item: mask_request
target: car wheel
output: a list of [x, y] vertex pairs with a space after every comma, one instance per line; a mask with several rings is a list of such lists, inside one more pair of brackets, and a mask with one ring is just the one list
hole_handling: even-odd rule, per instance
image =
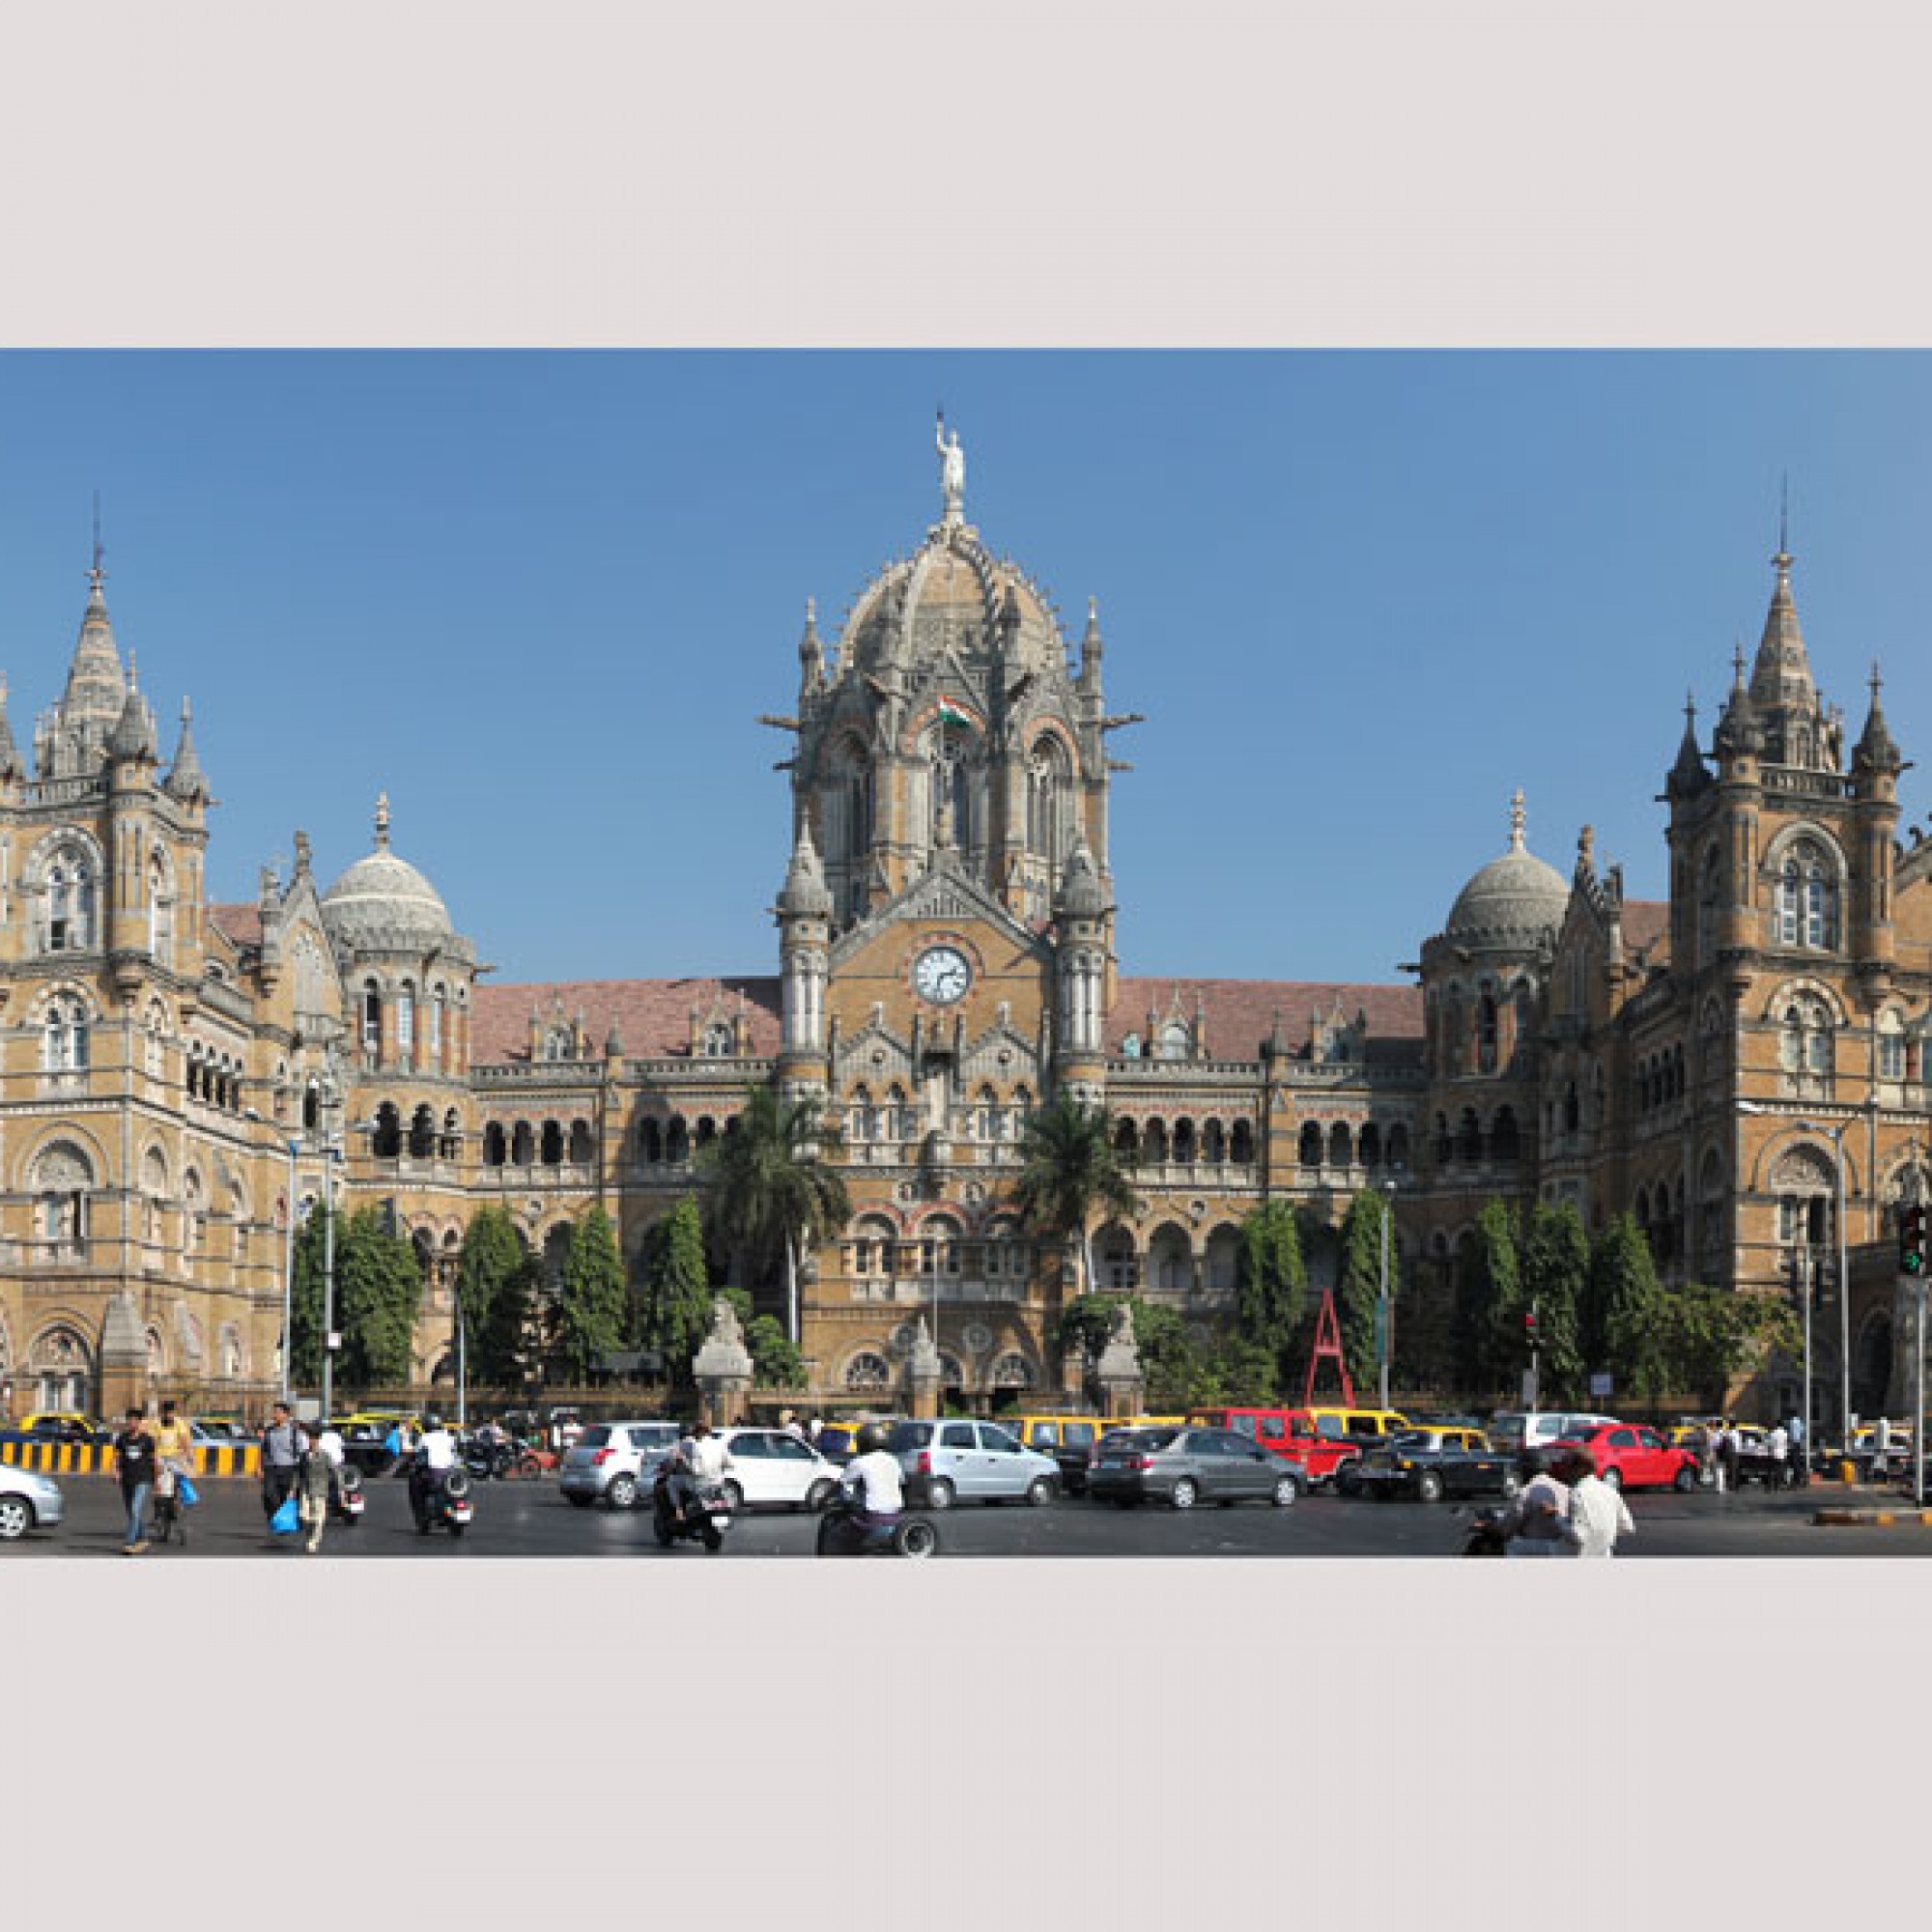
[[1057, 1488], [1051, 1478], [1041, 1476], [1037, 1478], [1030, 1484], [1026, 1492], [1026, 1499], [1029, 1504], [1036, 1507], [1047, 1505], [1054, 1501]]
[[1278, 1508], [1290, 1507], [1295, 1503], [1299, 1494], [1299, 1485], [1293, 1476], [1281, 1476], [1274, 1482], [1271, 1498], [1273, 1505]]
[[939, 1534], [935, 1525], [915, 1517], [902, 1522], [895, 1533], [895, 1543], [898, 1552], [904, 1557], [921, 1559], [929, 1557], [937, 1552], [939, 1546]]
[[954, 1484], [948, 1478], [940, 1477], [932, 1479], [929, 1485], [929, 1506], [935, 1510], [946, 1510], [952, 1508], [955, 1499]]
[[1621, 1490], [1624, 1484], [1623, 1472], [1617, 1467], [1613, 1465], [1603, 1470], [1603, 1480], [1613, 1489]]
[[567, 1492], [564, 1498], [575, 1508], [583, 1508], [588, 1507], [592, 1498], [579, 1493]]
[[1339, 1494], [1353, 1498], [1361, 1493], [1359, 1478], [1350, 1465], [1345, 1464], [1333, 1477], [1334, 1487]]
[[812, 1484], [805, 1500], [806, 1509], [814, 1513], [822, 1511], [833, 1494], [836, 1485], [829, 1479], [820, 1478]]
[[638, 1484], [635, 1477], [627, 1473], [620, 1473], [613, 1477], [605, 1490], [604, 1499], [608, 1506], [614, 1509], [629, 1509], [636, 1504], [638, 1493]]
[[19, 1540], [33, 1524], [34, 1513], [30, 1503], [23, 1495], [10, 1494], [0, 1495], [0, 1541]]
[[1432, 1504], [1441, 1500], [1444, 1491], [1443, 1479], [1438, 1472], [1427, 1469], [1418, 1472], [1416, 1480], [1416, 1494], [1419, 1501]]
[[1198, 1499], [1199, 1494], [1198, 1486], [1192, 1479], [1181, 1477], [1174, 1483], [1170, 1498], [1172, 1506], [1179, 1511], [1192, 1508]]
[[1694, 1491], [1697, 1486], [1697, 1473], [1693, 1466], [1686, 1465], [1679, 1469], [1673, 1480], [1673, 1487], [1679, 1493], [1687, 1493]]

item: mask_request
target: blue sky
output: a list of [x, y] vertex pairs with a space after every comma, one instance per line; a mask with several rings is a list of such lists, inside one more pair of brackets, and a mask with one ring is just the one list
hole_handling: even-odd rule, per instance
[[[1568, 874], [1583, 822], [1635, 896], [1662, 895], [1662, 787], [1693, 689], [1706, 743], [1736, 639], [1754, 649], [1772, 582], [1781, 477], [1789, 473], [1796, 591], [1815, 671], [1857, 733], [1872, 659], [1885, 662], [1888, 714], [1908, 757], [1923, 751], [1932, 692], [1922, 635], [1932, 507], [1932, 356], [1852, 353], [479, 353], [0, 354], [0, 654], [16, 738], [61, 691], [84, 602], [94, 491], [102, 496], [110, 611], [171, 744], [184, 692], [215, 796], [210, 891], [249, 899], [260, 868], [308, 830], [325, 883], [369, 847], [375, 794], [390, 793], [396, 849], [425, 871], [505, 980], [773, 970], [771, 904], [786, 861], [785, 739], [753, 719], [792, 708], [804, 601], [815, 595], [826, 632], [878, 564], [916, 546], [939, 509], [931, 417], [942, 402], [967, 444], [969, 518], [1048, 587], [1077, 636], [1090, 593], [1100, 599], [1111, 707], [1149, 719], [1118, 736], [1113, 838], [1122, 971], [1167, 977], [1389, 980], [1439, 925], [1463, 880], [1506, 845], [1510, 791], [1526, 789], [1531, 848]], [[1907, 821], [1924, 811], [1918, 775], [1906, 776]]]

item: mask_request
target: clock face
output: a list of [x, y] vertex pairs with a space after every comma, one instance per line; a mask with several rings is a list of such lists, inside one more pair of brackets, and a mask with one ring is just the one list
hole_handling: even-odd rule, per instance
[[951, 1004], [962, 998], [971, 983], [972, 968], [961, 951], [950, 946], [936, 946], [922, 953], [915, 963], [913, 971], [914, 987], [921, 997], [935, 1004]]

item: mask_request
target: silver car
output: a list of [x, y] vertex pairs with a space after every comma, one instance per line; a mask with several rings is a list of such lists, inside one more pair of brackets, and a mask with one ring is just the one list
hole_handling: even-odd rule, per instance
[[1020, 1498], [1037, 1506], [1053, 1501], [1060, 1492], [1060, 1466], [1054, 1459], [1024, 1447], [1007, 1431], [992, 1424], [961, 1419], [942, 1419], [933, 1421], [902, 1421], [894, 1427], [887, 1447], [898, 1459], [906, 1479], [908, 1501], [942, 1510], [956, 1501]]
[[658, 1463], [676, 1446], [682, 1433], [679, 1424], [660, 1419], [592, 1424], [584, 1428], [576, 1442], [564, 1453], [559, 1475], [560, 1492], [573, 1506], [585, 1507], [600, 1500], [612, 1508], [627, 1509], [636, 1506], [647, 1492]]
[[0, 1463], [0, 1541], [18, 1540], [34, 1527], [57, 1525], [64, 1517], [64, 1500], [59, 1487], [46, 1475]]

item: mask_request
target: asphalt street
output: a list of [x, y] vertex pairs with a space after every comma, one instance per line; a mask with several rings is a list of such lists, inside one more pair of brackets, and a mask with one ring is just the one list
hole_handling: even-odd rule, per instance
[[[1122, 1510], [1079, 1499], [1043, 1507], [962, 1505], [939, 1516], [944, 1556], [1428, 1557], [1459, 1554], [1469, 1522], [1464, 1507], [1344, 1499], [1318, 1494], [1284, 1510], [1263, 1507]], [[169, 1562], [209, 1558], [316, 1561], [370, 1556], [462, 1561], [473, 1556], [625, 1557], [686, 1562], [710, 1560], [696, 1544], [660, 1551], [652, 1539], [649, 1512], [569, 1506], [551, 1480], [475, 1485], [475, 1520], [464, 1541], [415, 1533], [401, 1481], [371, 1480], [367, 1514], [355, 1528], [330, 1524], [320, 1556], [306, 1557], [298, 1541], [269, 1538], [255, 1484], [240, 1480], [204, 1482], [185, 1546], [156, 1546], [141, 1560]], [[1630, 1498], [1638, 1534], [1620, 1547], [1620, 1558], [1756, 1556], [1919, 1556], [1932, 1554], [1932, 1527], [1825, 1527], [1810, 1520], [1819, 1506], [1894, 1504], [1879, 1492], [1820, 1488], [1804, 1495], [1640, 1493]], [[124, 1519], [117, 1488], [109, 1477], [62, 1478], [68, 1520], [0, 1548], [0, 1563], [53, 1557], [120, 1557]], [[778, 1557], [810, 1555], [816, 1520], [803, 1514], [758, 1512], [738, 1517], [723, 1553]]]

